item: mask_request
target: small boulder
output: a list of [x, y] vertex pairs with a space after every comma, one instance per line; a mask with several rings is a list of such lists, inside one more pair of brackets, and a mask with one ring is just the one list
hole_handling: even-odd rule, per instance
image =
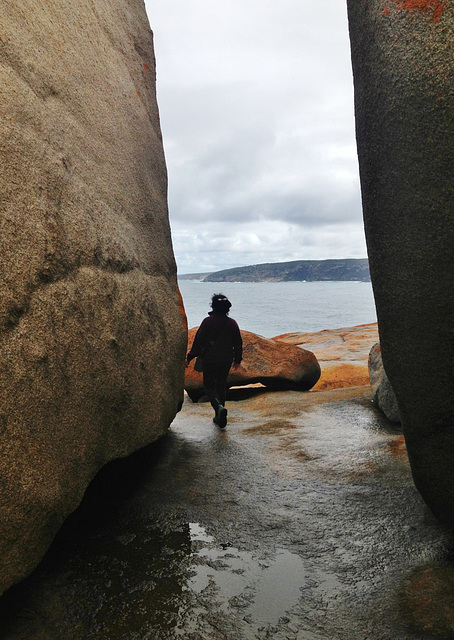
[[376, 343], [370, 351], [368, 364], [369, 368], [369, 375], [370, 383], [373, 395], [373, 401], [391, 422], [397, 423], [401, 422], [400, 415], [395, 395], [385, 371], [383, 365], [381, 353], [380, 343]]
[[[244, 386], [259, 383], [275, 390], [291, 390], [306, 391], [312, 388], [317, 382], [321, 374], [320, 365], [312, 352], [300, 348], [293, 345], [269, 339], [247, 331], [241, 331], [243, 342], [243, 358], [241, 371], [230, 373], [227, 383], [229, 387], [236, 386]], [[185, 389], [189, 397], [196, 403], [204, 394], [202, 374], [194, 370], [192, 361], [185, 374]], [[198, 327], [196, 327], [189, 330], [188, 341], [189, 349], [192, 344]]]

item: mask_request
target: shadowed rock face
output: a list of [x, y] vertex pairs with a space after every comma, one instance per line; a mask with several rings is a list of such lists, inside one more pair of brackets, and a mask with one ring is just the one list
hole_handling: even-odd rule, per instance
[[453, 142], [454, 137], [452, 45], [454, 14], [454, 4], [433, 1], [351, 0], [348, 4], [354, 78], [357, 137], [364, 214], [371, 275], [376, 301], [381, 346], [384, 365], [399, 404], [414, 480], [422, 495], [439, 518], [454, 525], [454, 433], [453, 336], [454, 298], [452, 283], [454, 262], [453, 213]]
[[2, 5], [0, 52], [0, 164], [0, 256], [0, 444], [0, 593], [31, 570], [38, 562], [64, 518], [78, 505], [90, 480], [107, 460], [125, 455], [161, 436], [176, 414], [183, 392], [183, 361], [186, 342], [185, 322], [179, 310], [175, 268], [168, 223], [166, 197], [167, 181], [155, 93], [155, 68], [152, 38], [142, 0], [101, 0], [96, 2], [44, 3], [38, 0], [10, 0]]
[[368, 365], [371, 389], [373, 396], [373, 401], [376, 405], [386, 416], [391, 422], [400, 423], [400, 418], [399, 411], [395, 394], [391, 386], [388, 378], [384, 369], [381, 354], [380, 343], [376, 343], [371, 349], [369, 356]]

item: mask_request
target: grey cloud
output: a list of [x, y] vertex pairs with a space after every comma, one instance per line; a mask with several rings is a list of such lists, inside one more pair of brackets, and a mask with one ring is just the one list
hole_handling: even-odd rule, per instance
[[165, 3], [147, 0], [146, 4], [155, 37], [158, 71], [158, 96], [169, 177], [169, 206], [176, 258], [181, 271], [198, 271], [204, 264], [219, 268], [263, 261], [331, 257], [361, 257], [365, 255], [354, 132], [352, 86], [345, 7], [336, 0], [325, 0], [322, 6], [304, 0], [215, 2], [211, 0], [169, 0]]
[[209, 233], [195, 230], [183, 237], [177, 232], [175, 240], [180, 258], [179, 267], [181, 273], [195, 272], [193, 258], [196, 252], [201, 271], [212, 271], [222, 268], [267, 262], [275, 262], [302, 259], [324, 259], [336, 257], [364, 257], [365, 251], [363, 235], [356, 225], [334, 225], [309, 229], [281, 223], [266, 223], [257, 228], [251, 227], [243, 232], [238, 230], [234, 233], [225, 233], [225, 226], [212, 225]]

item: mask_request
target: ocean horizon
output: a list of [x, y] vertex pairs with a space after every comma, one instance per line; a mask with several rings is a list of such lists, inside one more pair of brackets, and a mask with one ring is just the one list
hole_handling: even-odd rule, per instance
[[313, 332], [372, 323], [377, 321], [371, 282], [324, 281], [320, 282], [225, 282], [221, 283], [179, 279], [179, 285], [185, 307], [189, 328], [198, 326], [210, 310], [211, 296], [215, 293], [224, 293], [232, 303], [230, 316], [236, 319], [240, 328], [269, 338], [286, 333], [299, 332]]

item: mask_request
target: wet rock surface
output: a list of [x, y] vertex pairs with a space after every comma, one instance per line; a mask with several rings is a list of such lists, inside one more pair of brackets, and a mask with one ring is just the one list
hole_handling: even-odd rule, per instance
[[165, 438], [127, 459], [106, 466], [91, 486], [80, 509], [66, 523], [38, 570], [0, 599], [0, 640], [91, 640], [200, 639], [355, 640], [425, 640], [453, 637], [452, 600], [454, 592], [453, 537], [435, 520], [413, 485], [403, 437], [373, 406], [368, 386], [325, 392], [267, 392], [255, 389], [231, 391], [228, 403], [229, 423], [224, 432], [212, 424], [211, 407], [187, 401]]

